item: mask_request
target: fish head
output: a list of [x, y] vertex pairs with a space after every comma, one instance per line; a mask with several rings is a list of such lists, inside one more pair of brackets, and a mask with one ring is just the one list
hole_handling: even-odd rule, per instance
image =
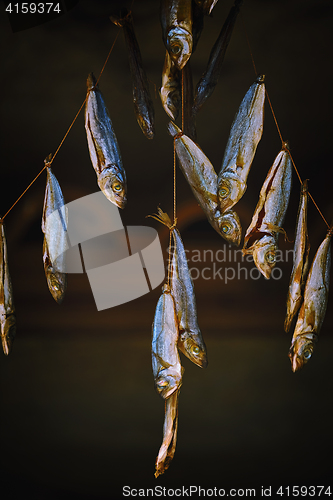
[[289, 351], [288, 355], [291, 361], [292, 367], [293, 372], [295, 372], [301, 368], [308, 362], [312, 355], [316, 338], [313, 334], [309, 334], [309, 336], [301, 336], [297, 337], [295, 341], [292, 345]]
[[158, 393], [163, 399], [167, 399], [180, 387], [181, 383], [181, 375], [172, 367], [161, 370], [159, 375], [155, 381], [155, 386]]
[[114, 173], [117, 169], [113, 166], [111, 166], [106, 168], [99, 174], [98, 179], [98, 184], [101, 190], [108, 200], [120, 208], [124, 208], [126, 204], [127, 200], [126, 191], [126, 182], [123, 178], [121, 174], [117, 175]]
[[215, 221], [217, 222], [219, 234], [227, 241], [230, 243], [234, 243], [237, 246], [239, 246], [241, 238], [242, 230], [238, 214], [235, 212], [230, 210], [222, 214], [218, 210], [215, 215]]
[[186, 356], [195, 364], [202, 368], [207, 368], [208, 362], [206, 348], [204, 344], [201, 345], [190, 338], [187, 338], [184, 342], [184, 348]]
[[232, 183], [228, 178], [222, 178], [218, 184], [218, 194], [219, 206], [222, 213], [225, 212], [234, 206], [240, 198], [244, 191], [243, 185], [239, 179], [232, 179]]
[[56, 302], [59, 304], [61, 304], [64, 298], [65, 293], [67, 286], [67, 275], [64, 273], [58, 272], [50, 265], [46, 270], [47, 283], [51, 294]]
[[2, 325], [2, 331], [1, 336], [3, 351], [5, 355], [9, 355], [11, 351], [13, 342], [16, 332], [16, 321], [15, 314], [12, 313], [6, 317], [2, 315], [1, 321]]
[[269, 279], [273, 268], [275, 267], [276, 261], [276, 255], [277, 247], [275, 243], [275, 239], [270, 236], [263, 236], [255, 245], [253, 251], [253, 258], [256, 266], [266, 279]]
[[167, 41], [167, 49], [169, 53], [170, 57], [175, 64], [178, 69], [181, 70], [183, 69], [190, 57], [192, 52], [193, 39], [191, 33], [184, 29], [180, 27], [175, 27], [170, 30], [168, 34]]

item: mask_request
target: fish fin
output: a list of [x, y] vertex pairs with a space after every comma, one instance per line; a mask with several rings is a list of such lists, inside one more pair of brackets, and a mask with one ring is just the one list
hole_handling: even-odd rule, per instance
[[159, 206], [158, 208], [158, 214], [155, 214], [146, 216], [146, 218], [150, 217], [158, 221], [168, 227], [170, 230], [174, 228], [177, 222], [177, 220], [176, 218], [174, 224], [172, 224], [171, 220], [167, 213], [162, 211]]

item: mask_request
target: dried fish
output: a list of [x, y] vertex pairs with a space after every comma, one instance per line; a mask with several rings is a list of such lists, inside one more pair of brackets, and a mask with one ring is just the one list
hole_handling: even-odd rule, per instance
[[180, 390], [176, 390], [165, 402], [165, 416], [163, 430], [163, 441], [158, 454], [155, 465], [156, 469], [155, 476], [156, 478], [165, 472], [173, 458], [175, 452], [177, 436], [178, 422], [178, 403]]
[[[217, 84], [220, 75], [225, 54], [230, 41], [233, 30], [239, 11], [242, 0], [235, 0], [235, 4], [231, 9], [218, 37], [211, 51], [207, 67], [196, 87], [193, 109], [193, 113], [196, 115], [203, 105], [213, 92]], [[210, 4], [213, 2], [199, 2], [203, 5], [203, 9], [206, 10], [205, 4]], [[210, 9], [211, 10], [215, 3], [213, 5]]]
[[203, 368], [207, 367], [208, 361], [206, 347], [198, 324], [197, 317], [196, 302], [193, 284], [187, 261], [185, 249], [179, 231], [172, 224], [168, 215], [159, 208], [158, 213], [154, 218], [164, 224], [171, 229], [174, 243], [172, 256], [170, 278], [170, 284], [171, 292], [175, 305], [179, 331], [178, 348], [194, 363]]
[[[59, 305], [63, 301], [67, 285], [67, 277], [65, 265], [65, 252], [68, 247], [67, 238], [67, 229], [68, 223], [65, 203], [60, 186], [50, 167], [47, 167], [47, 178], [42, 219], [42, 230], [44, 234], [43, 249], [43, 257], [44, 269], [47, 281], [48, 287], [53, 297]], [[45, 161], [47, 163], [52, 158], [48, 157]]]
[[120, 208], [124, 208], [127, 201], [126, 194], [126, 175], [124, 170], [117, 140], [114, 132], [109, 114], [105, 105], [103, 97], [96, 83], [95, 76], [91, 73], [88, 77], [87, 84], [88, 96], [85, 111], [85, 125], [90, 156], [94, 168], [97, 175], [97, 181], [100, 188], [108, 200], [115, 204]]
[[132, 89], [135, 114], [139, 125], [145, 135], [148, 139], [152, 139], [155, 133], [154, 116], [154, 109], [152, 100], [150, 96], [148, 80], [143, 65], [140, 50], [134, 29], [132, 15], [125, 7], [121, 12], [121, 18], [114, 16], [110, 16], [110, 20], [116, 25], [123, 28], [128, 54], [130, 70], [132, 78]]
[[160, 15], [162, 30], [162, 36], [165, 46], [168, 51], [171, 58], [179, 70], [183, 68], [191, 56], [193, 44], [192, 27], [192, 5], [191, 0], [161, 0], [161, 5]]
[[162, 74], [162, 85], [160, 89], [160, 95], [163, 107], [166, 112], [171, 119], [176, 120], [178, 116], [181, 103], [181, 73], [170, 57], [167, 50]]
[[218, 0], [195, 0], [196, 4], [202, 8], [204, 13], [207, 15], [210, 15], [212, 11]]
[[281, 149], [268, 173], [260, 192], [259, 200], [250, 225], [245, 235], [243, 253], [246, 254], [253, 254], [254, 262], [261, 273], [268, 279], [276, 262], [276, 257], [278, 233], [283, 231], [282, 226], [289, 201], [292, 178], [292, 169], [290, 157], [288, 151], [288, 144], [284, 143], [282, 151]]
[[218, 176], [218, 195], [220, 208], [222, 213], [232, 208], [239, 200], [243, 195], [247, 187], [246, 182], [255, 153], [258, 144], [261, 138], [263, 129], [265, 90], [264, 79], [264, 75], [259, 75], [246, 94], [233, 121], [220, 172]]
[[0, 239], [1, 237], [0, 246], [0, 311], [1, 333], [1, 338], [3, 350], [5, 355], [9, 355], [11, 351], [13, 342], [16, 332], [16, 324], [15, 309], [13, 301], [12, 285], [9, 271], [8, 262], [7, 247], [4, 223], [1, 219], [0, 222], [1, 228]]
[[317, 251], [310, 269], [306, 283], [304, 294], [304, 300], [301, 306], [290, 348], [289, 355], [292, 365], [292, 369], [294, 372], [301, 368], [311, 358], [315, 343], [317, 342], [319, 333], [325, 316], [327, 306], [329, 286], [331, 258], [331, 247], [332, 227]]
[[178, 127], [171, 121], [168, 126], [168, 130], [170, 134], [174, 138], [176, 150], [181, 169], [199, 203], [213, 228], [225, 239], [229, 242], [239, 245], [241, 237], [241, 226], [237, 213], [231, 210], [221, 214], [218, 206], [217, 191], [217, 176], [213, 166], [200, 148], [188, 136], [184, 135]]
[[292, 321], [299, 309], [303, 299], [302, 292], [304, 289], [309, 263], [309, 253], [310, 247], [307, 229], [307, 219], [308, 193], [307, 180], [305, 180], [302, 185], [297, 219], [293, 259], [293, 267], [291, 275], [287, 298], [287, 312], [284, 325], [285, 332], [288, 332], [290, 328]]
[[177, 347], [178, 338], [179, 334], [174, 301], [168, 285], [164, 285], [162, 294], [157, 304], [153, 325], [152, 334], [152, 365], [156, 389], [163, 399], [169, 398], [182, 384], [182, 375], [184, 370], [181, 365]]

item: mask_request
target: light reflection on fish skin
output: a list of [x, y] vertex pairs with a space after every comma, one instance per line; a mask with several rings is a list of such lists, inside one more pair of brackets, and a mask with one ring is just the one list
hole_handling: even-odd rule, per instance
[[286, 303], [287, 311], [284, 326], [285, 331], [289, 332], [291, 324], [300, 307], [303, 300], [303, 292], [308, 271], [309, 263], [309, 255], [310, 247], [307, 229], [307, 218], [308, 196], [307, 179], [302, 184], [296, 225], [294, 249], [293, 254], [293, 268], [291, 274]]
[[[65, 252], [67, 248], [67, 240], [66, 235], [67, 227], [66, 210], [63, 209], [65, 203], [60, 186], [52, 171], [51, 167], [47, 167], [47, 177], [42, 219], [42, 230], [44, 234], [43, 249], [43, 264], [49, 290], [56, 302], [60, 304], [63, 300], [67, 286], [67, 274], [63, 272], [65, 265]], [[59, 216], [55, 218], [50, 215], [57, 211]], [[58, 255], [60, 260], [57, 260], [58, 268], [54, 259]]]
[[186, 255], [182, 240], [178, 230], [175, 227], [172, 231], [174, 244], [172, 261], [171, 266], [170, 280], [171, 292], [174, 299], [179, 327], [179, 334], [178, 347], [191, 361], [200, 367], [206, 368], [208, 364], [206, 347], [198, 324], [197, 317], [196, 301], [194, 292], [194, 288], [187, 262]]
[[12, 285], [9, 270], [8, 261], [7, 246], [4, 222], [1, 219], [0, 223], [1, 227], [0, 232], [0, 314], [1, 336], [3, 351], [5, 355], [9, 355], [12, 349], [13, 342], [16, 334], [16, 322], [15, 309], [13, 299]]
[[293, 336], [289, 354], [292, 365], [292, 369], [294, 372], [302, 368], [304, 364], [308, 362], [311, 357], [326, 313], [328, 298], [330, 276], [331, 258], [331, 229], [319, 247], [317, 251], [309, 271], [304, 292], [304, 299], [300, 309]]
[[127, 201], [127, 196], [126, 175], [122, 163], [119, 146], [116, 137], [109, 114], [105, 105], [103, 97], [96, 83], [95, 76], [91, 73], [88, 77], [87, 84], [88, 97], [86, 102], [85, 113], [85, 126], [89, 151], [92, 164], [97, 176], [97, 181], [101, 190], [108, 200], [120, 208], [124, 208]]
[[259, 75], [256, 80], [251, 86], [244, 97], [233, 121], [224, 155], [221, 169], [218, 176], [218, 191], [219, 205], [222, 212], [229, 210], [239, 201], [246, 191], [247, 185], [247, 179], [258, 144], [262, 136], [263, 129], [264, 111], [265, 92], [264, 75]]
[[178, 405], [180, 389], [177, 389], [165, 402], [165, 413], [163, 429], [163, 441], [158, 454], [155, 465], [156, 470], [155, 475], [156, 478], [167, 470], [174, 455], [176, 447], [178, 424]]
[[163, 285], [163, 290], [156, 307], [152, 331], [152, 364], [155, 386], [158, 393], [164, 400], [168, 398], [182, 385], [182, 375], [184, 370], [181, 365], [177, 347], [179, 333], [174, 301], [168, 285]]
[[181, 71], [191, 56], [193, 46], [192, 25], [192, 6], [190, 1], [186, 0], [161, 0], [160, 7], [160, 17], [162, 29], [162, 36], [165, 46], [168, 51], [171, 58], [179, 70]]

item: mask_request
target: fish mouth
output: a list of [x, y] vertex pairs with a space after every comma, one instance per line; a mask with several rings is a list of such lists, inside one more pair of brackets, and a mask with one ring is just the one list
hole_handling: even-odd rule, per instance
[[291, 361], [292, 372], [296, 372], [306, 364], [312, 356], [314, 347], [314, 343], [317, 341], [317, 334], [313, 333], [309, 333], [304, 336], [297, 337], [295, 341], [291, 346], [288, 355]]
[[98, 184], [101, 190], [105, 196], [109, 201], [117, 206], [122, 209], [126, 206], [127, 201], [126, 190], [126, 186], [124, 186], [122, 182], [118, 181], [120, 188], [119, 194], [115, 192], [112, 186], [116, 183], [114, 178], [105, 178], [100, 181], [98, 179]]
[[255, 244], [253, 251], [253, 258], [256, 266], [266, 279], [270, 279], [271, 272], [275, 266], [276, 262], [275, 258], [277, 249], [275, 244], [271, 242], [273, 241], [271, 236], [265, 236]]

